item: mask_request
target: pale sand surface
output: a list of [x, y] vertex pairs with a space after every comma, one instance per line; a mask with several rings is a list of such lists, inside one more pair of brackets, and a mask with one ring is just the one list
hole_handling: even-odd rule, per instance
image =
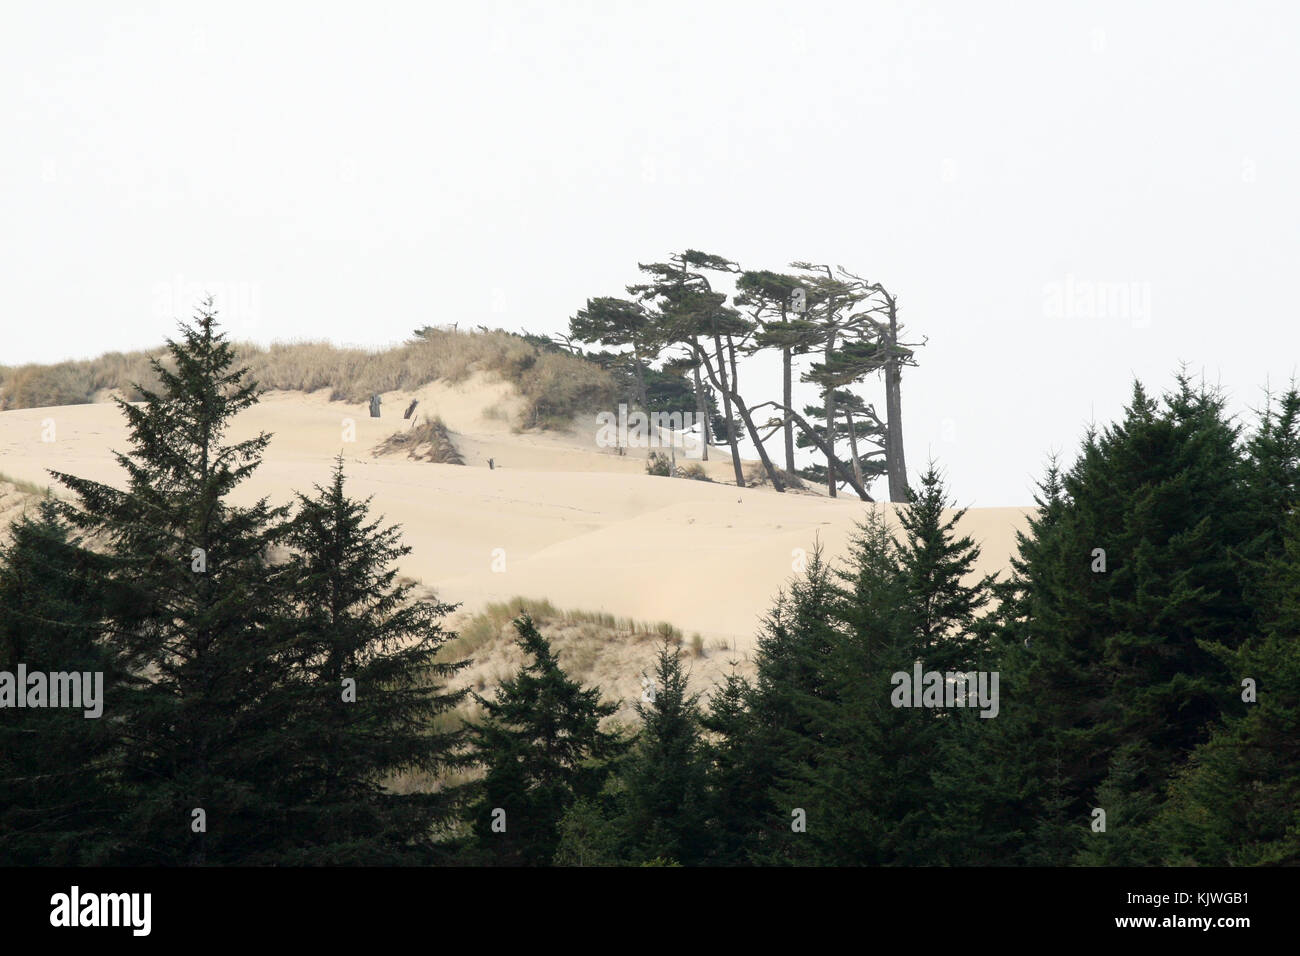
[[[436, 590], [440, 598], [474, 608], [516, 595], [549, 599], [556, 607], [600, 611], [647, 621], [664, 621], [745, 652], [752, 647], [756, 626], [792, 572], [798, 549], [809, 549], [819, 539], [830, 556], [842, 554], [854, 525], [870, 506], [852, 497], [827, 497], [645, 475], [643, 450], [624, 456], [596, 446], [594, 416], [565, 432], [513, 433], [509, 423], [519, 402], [509, 385], [476, 375], [458, 386], [436, 383], [412, 393], [385, 393], [382, 418], [370, 419], [367, 406], [328, 401], [327, 393], [270, 393], [235, 421], [227, 440], [245, 439], [263, 430], [274, 434], [263, 464], [235, 497], [244, 503], [265, 495], [276, 505], [328, 478], [333, 457], [342, 451], [351, 494], [374, 497], [372, 508], [403, 527], [404, 540], [412, 549], [401, 570]], [[125, 420], [115, 404], [98, 404], [0, 412], [0, 472], [43, 485], [50, 483], [47, 468], [120, 485], [122, 474], [110, 451], [128, 449]], [[374, 456], [371, 450], [395, 430], [409, 425], [400, 416], [412, 396], [421, 400], [415, 415], [441, 414], [467, 467], [416, 462], [402, 455]], [[983, 549], [981, 572], [1002, 572], [1028, 508], [971, 508], [961, 526]], [[707, 472], [717, 481], [733, 481], [728, 456], [712, 449]], [[356, 441], [344, 442], [345, 418], [354, 421]], [[41, 440], [48, 420], [54, 425], [54, 441]]]

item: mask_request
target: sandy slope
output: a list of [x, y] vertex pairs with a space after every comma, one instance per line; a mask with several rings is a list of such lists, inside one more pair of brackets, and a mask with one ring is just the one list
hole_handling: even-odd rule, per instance
[[[436, 589], [442, 598], [472, 607], [516, 595], [548, 598], [556, 605], [661, 621], [746, 649], [752, 644], [756, 623], [791, 572], [797, 553], [819, 539], [830, 554], [838, 554], [867, 506], [853, 499], [791, 494], [644, 475], [643, 450], [622, 457], [596, 446], [594, 418], [565, 433], [513, 434], [507, 422], [518, 403], [509, 386], [477, 376], [460, 386], [430, 385], [414, 393], [385, 394], [382, 419], [370, 419], [366, 407], [328, 401], [326, 394], [271, 393], [237, 420], [230, 437], [238, 440], [264, 430], [275, 434], [262, 468], [240, 493], [245, 501], [264, 494], [278, 503], [328, 477], [332, 456], [343, 452], [353, 494], [374, 496], [374, 508], [404, 527], [405, 540], [413, 549], [402, 570]], [[46, 467], [113, 483], [122, 479], [110, 450], [127, 448], [124, 419], [114, 404], [101, 404], [0, 412], [0, 473], [47, 485]], [[370, 450], [404, 423], [400, 415], [412, 396], [421, 400], [417, 413], [438, 412], [447, 424], [469, 467], [427, 464], [398, 456], [375, 457]], [[984, 547], [983, 571], [1002, 570], [1026, 515], [1022, 508], [971, 509], [962, 527]], [[714, 479], [731, 480], [731, 463], [720, 453], [707, 467]], [[355, 442], [344, 441], [347, 418], [355, 425]], [[41, 439], [52, 422], [54, 441]]]

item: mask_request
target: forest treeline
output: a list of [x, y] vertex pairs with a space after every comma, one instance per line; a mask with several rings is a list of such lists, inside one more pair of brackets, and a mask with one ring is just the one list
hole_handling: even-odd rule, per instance
[[[444, 659], [448, 605], [415, 597], [395, 576], [401, 538], [348, 493], [341, 460], [326, 482], [288, 504], [234, 504], [230, 495], [258, 466], [269, 436], [226, 445], [224, 427], [258, 392], [205, 309], [154, 366], [159, 385], [121, 408], [130, 425], [124, 489], [54, 473], [65, 492], [16, 524], [0, 558], [0, 671], [104, 673], [103, 717], [41, 706], [0, 708], [0, 864], [163, 865], [1258, 865], [1300, 862], [1300, 393], [1270, 397], [1246, 429], [1228, 417], [1223, 396], [1183, 377], [1159, 399], [1136, 387], [1121, 422], [1089, 432], [1073, 465], [1049, 468], [1007, 580], [975, 579], [977, 552], [933, 465], [911, 491], [894, 528], [868, 510], [846, 558], [832, 563], [817, 552], [765, 616], [753, 680], [734, 675], [705, 698], [689, 690], [684, 656], [665, 644], [633, 728], [613, 727], [599, 689], [574, 682], [530, 619], [515, 622], [526, 664], [481, 701], [482, 714], [467, 725], [455, 713], [468, 692], [448, 689], [462, 662]], [[955, 706], [950, 690], [901, 704], [897, 676], [921, 672], [997, 675], [997, 709]], [[390, 781], [413, 770], [447, 782], [426, 792], [396, 792]]]

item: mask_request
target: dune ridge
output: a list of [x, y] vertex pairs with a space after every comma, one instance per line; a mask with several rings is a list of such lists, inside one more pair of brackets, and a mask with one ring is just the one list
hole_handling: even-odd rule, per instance
[[[414, 390], [383, 393], [380, 418], [370, 418], [367, 405], [331, 400], [327, 389], [311, 393], [273, 391], [235, 420], [227, 440], [244, 439], [264, 430], [273, 434], [263, 465], [235, 496], [246, 503], [266, 495], [276, 504], [327, 480], [334, 456], [343, 453], [351, 494], [373, 497], [372, 508], [400, 526], [411, 550], [400, 571], [470, 612], [518, 596], [552, 601], [554, 605], [673, 625], [687, 634], [700, 633], [707, 647], [726, 643], [732, 656], [748, 657], [758, 626], [778, 591], [800, 567], [801, 555], [820, 543], [829, 558], [843, 554], [855, 524], [872, 508], [893, 514], [893, 506], [819, 494], [777, 494], [769, 488], [736, 488], [729, 457], [715, 448], [703, 466], [711, 482], [646, 475], [646, 449], [628, 449], [625, 456], [596, 444], [596, 415], [579, 416], [566, 428], [521, 431], [513, 424], [524, 401], [514, 386], [488, 373], [476, 372], [458, 383], [435, 382]], [[113, 484], [124, 478], [111, 453], [128, 448], [125, 420], [114, 404], [95, 404], [0, 411], [0, 471], [17, 480], [50, 485], [47, 467]], [[960, 526], [984, 549], [978, 573], [1001, 573], [1030, 508], [971, 508]], [[440, 416], [466, 465], [447, 465], [372, 453], [384, 440], [427, 416]], [[400, 417], [412, 399], [419, 403], [410, 421]]]

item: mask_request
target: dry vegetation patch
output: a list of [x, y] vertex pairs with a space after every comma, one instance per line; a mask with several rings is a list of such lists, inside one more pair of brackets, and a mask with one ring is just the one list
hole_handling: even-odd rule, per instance
[[[670, 623], [648, 623], [601, 612], [557, 609], [550, 601], [516, 597], [506, 602], [489, 603], [479, 613], [462, 615], [451, 626], [458, 635], [443, 647], [438, 659], [445, 661], [471, 660], [452, 683], [490, 699], [501, 682], [516, 673], [524, 663], [524, 655], [515, 642], [517, 634], [512, 622], [522, 614], [528, 614], [549, 642], [566, 674], [589, 687], [600, 687], [603, 699], [620, 708], [603, 723], [607, 730], [620, 726], [631, 730], [637, 722], [634, 706], [643, 693], [642, 676], [652, 674], [655, 658], [664, 641], [681, 648], [692, 689], [708, 694], [736, 666], [741, 673], [752, 674], [752, 663], [718, 642], [706, 650], [703, 638], [697, 634], [688, 639]], [[453, 714], [444, 715], [438, 727], [451, 728], [463, 720], [473, 722], [481, 717], [481, 706], [471, 697]], [[419, 774], [408, 774], [387, 782], [392, 789], [402, 792], [429, 789], [439, 784]], [[476, 778], [480, 771], [468, 770], [443, 782], [448, 785]], [[421, 596], [433, 598], [433, 592], [422, 587]]]
[[38, 502], [51, 493], [49, 488], [43, 488], [31, 482], [15, 479], [0, 472], [0, 544], [8, 544], [8, 531], [12, 524], [26, 514], [33, 511]]
[[373, 449], [372, 453], [378, 455], [404, 451], [409, 458], [442, 464], [464, 465], [465, 461], [456, 447], [444, 422], [437, 416], [430, 418], [426, 416], [422, 422], [394, 433]]
[[[770, 477], [760, 461], [746, 466], [744, 471], [746, 483], [754, 487], [771, 486]], [[797, 475], [782, 469], [773, 467], [777, 474], [786, 488], [802, 490], [806, 487], [805, 482]]]
[[[469, 332], [424, 328], [412, 341], [382, 350], [337, 347], [327, 342], [276, 343], [266, 347], [244, 342], [233, 345], [239, 362], [249, 368], [249, 377], [265, 389], [311, 392], [327, 388], [332, 399], [364, 404], [371, 395], [398, 390], [411, 391], [435, 381], [454, 383], [463, 381], [476, 371], [494, 372], [516, 387], [525, 400], [520, 428], [566, 426], [574, 414], [610, 406], [616, 390], [610, 374], [588, 360], [567, 353], [547, 351], [517, 335], [500, 330]], [[129, 401], [141, 400], [140, 387], [152, 390], [159, 384], [149, 360], [158, 357], [166, 368], [172, 365], [166, 348], [125, 353], [115, 351], [93, 359], [44, 365], [0, 366], [0, 410], [90, 403], [112, 392]]]

